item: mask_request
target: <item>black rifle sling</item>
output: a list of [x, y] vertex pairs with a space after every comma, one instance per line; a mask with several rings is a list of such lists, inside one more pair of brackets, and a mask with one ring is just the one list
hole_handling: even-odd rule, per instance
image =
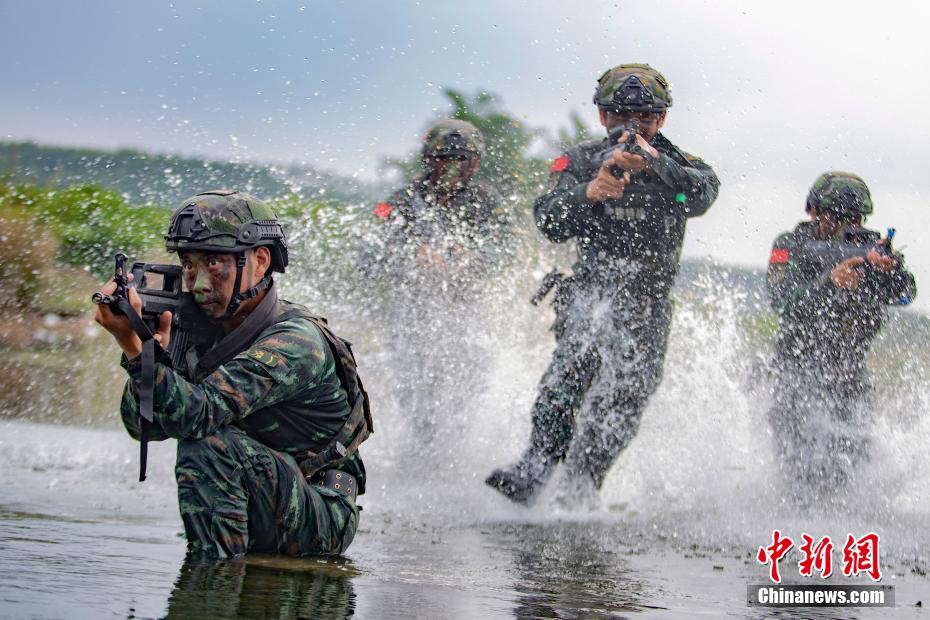
[[142, 368], [141, 385], [139, 395], [139, 409], [142, 420], [140, 424], [140, 465], [139, 482], [144, 481], [146, 477], [147, 455], [147, 425], [154, 421], [153, 409], [155, 350], [156, 343], [150, 330], [131, 305], [126, 297], [120, 295], [116, 302], [119, 309], [129, 320], [133, 329], [142, 341], [141, 362]]

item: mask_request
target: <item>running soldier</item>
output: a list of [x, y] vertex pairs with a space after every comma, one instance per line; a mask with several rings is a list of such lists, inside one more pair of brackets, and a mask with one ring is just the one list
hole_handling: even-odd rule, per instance
[[555, 296], [557, 349], [541, 383], [533, 409], [530, 445], [516, 465], [493, 472], [485, 482], [515, 502], [530, 503], [561, 460], [566, 462], [568, 476], [584, 497], [595, 495], [613, 461], [635, 436], [648, 399], [660, 383], [672, 312], [669, 296], [678, 268], [687, 219], [704, 214], [716, 199], [719, 183], [711, 167], [695, 156], [685, 153], [660, 133], [672, 102], [668, 83], [660, 73], [646, 64], [626, 64], [606, 71], [598, 81], [594, 97], [607, 138], [580, 144], [552, 162], [550, 190], [534, 202], [535, 224], [550, 241], [559, 243], [576, 238], [578, 257], [571, 277], [562, 279]]

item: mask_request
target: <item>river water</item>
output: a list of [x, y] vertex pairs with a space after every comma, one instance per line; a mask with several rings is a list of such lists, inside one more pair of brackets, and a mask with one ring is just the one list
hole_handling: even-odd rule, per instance
[[[786, 501], [776, 475], [764, 414], [767, 403], [754, 369], [766, 356], [742, 317], [758, 301], [739, 293], [708, 294], [726, 283], [702, 276], [676, 292], [677, 305], [664, 381], [647, 409], [639, 435], [610, 472], [598, 505], [574, 506], [561, 501], [559, 474], [534, 509], [514, 507], [481, 483], [487, 472], [516, 458], [529, 434], [528, 410], [552, 347], [547, 313], [517, 304], [488, 330], [486, 382], [465, 410], [437, 421], [429, 447], [419, 442], [403, 409], [391, 400], [389, 359], [381, 347], [363, 339], [355, 344], [376, 406], [376, 433], [362, 448], [370, 475], [359, 532], [345, 557], [292, 559], [261, 556], [215, 564], [186, 563], [173, 477], [174, 441], [151, 444], [148, 481], [136, 482], [138, 448], [117, 425], [115, 412], [100, 412], [97, 426], [46, 424], [20, 418], [0, 420], [0, 618], [154, 618], [158, 617], [363, 618], [641, 618], [924, 618], [930, 601], [930, 515], [927, 399], [925, 353], [898, 344], [914, 323], [892, 322], [878, 351], [898, 353], [903, 360], [892, 368], [879, 368], [895, 389], [875, 418], [873, 458], [852, 489], [834, 502], [803, 507]], [[757, 548], [771, 543], [773, 528], [799, 539], [803, 532], [840, 540], [874, 531], [881, 535], [882, 584], [895, 586], [895, 608], [768, 610], [746, 606], [746, 585], [767, 583], [768, 568], [755, 561]], [[819, 579], [801, 578], [793, 554], [781, 564], [786, 583], [820, 583]], [[872, 583], [836, 575], [830, 583]]]

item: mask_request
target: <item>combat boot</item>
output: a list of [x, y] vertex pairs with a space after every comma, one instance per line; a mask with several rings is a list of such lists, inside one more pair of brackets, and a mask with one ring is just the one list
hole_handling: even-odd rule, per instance
[[551, 474], [557, 460], [556, 458], [531, 449], [523, 455], [517, 463], [507, 468], [494, 470], [486, 479], [485, 483], [496, 490], [515, 503], [530, 505], [534, 502], [540, 490]]

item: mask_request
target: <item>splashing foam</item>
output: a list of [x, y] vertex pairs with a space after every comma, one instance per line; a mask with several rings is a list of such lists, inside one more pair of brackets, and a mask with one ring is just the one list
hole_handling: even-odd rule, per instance
[[[921, 439], [930, 431], [930, 420], [901, 414], [904, 407], [925, 408], [930, 395], [920, 379], [928, 371], [926, 362], [910, 360], [891, 378], [872, 373], [876, 386], [891, 380], [896, 402], [874, 413], [873, 455], [851, 487], [831, 500], [802, 508], [787, 500], [765, 414], [772, 400], [765, 368], [772, 344], [752, 319], [769, 313], [766, 300], [719, 265], [701, 265], [695, 275], [681, 276], [673, 295], [676, 305], [662, 384], [649, 402], [637, 437], [615, 462], [602, 489], [600, 507], [569, 511], [553, 498], [562, 480], [558, 472], [535, 507], [528, 509], [512, 505], [481, 482], [493, 468], [511, 463], [527, 445], [535, 389], [554, 348], [551, 311], [526, 304], [533, 290], [540, 249], [525, 243], [515, 267], [469, 304], [423, 298], [415, 311], [435, 317], [418, 324], [407, 315], [403, 326], [355, 272], [334, 274], [313, 235], [307, 235], [298, 253], [302, 265], [285, 286], [291, 296], [330, 316], [340, 332], [355, 340], [356, 350], [374, 405], [376, 433], [362, 448], [369, 471], [369, 494], [363, 499], [369, 518], [379, 515], [414, 523], [459, 527], [483, 522], [572, 520], [614, 523], [631, 536], [717, 550], [753, 550], [770, 539], [772, 529], [844, 539], [847, 533], [881, 532], [884, 558], [926, 562], [918, 550], [930, 547], [930, 503], [920, 484], [930, 473], [930, 460]], [[434, 410], [418, 411], [397, 399], [398, 389], [397, 347], [405, 341], [385, 334], [410, 329], [408, 342], [435, 342], [415, 352], [431, 370], [414, 389], [430, 391], [441, 385]], [[480, 376], [478, 392], [461, 387], [454, 373], [462, 371], [461, 348], [444, 345], [465, 341], [477, 354], [469, 371]], [[906, 338], [890, 344], [889, 354], [907, 358]], [[417, 417], [429, 419], [431, 437], [417, 429]], [[448, 402], [460, 403], [456, 410], [442, 406]]]
[[[376, 432], [362, 449], [369, 473], [368, 492], [363, 498], [365, 521], [434, 531], [503, 522], [592, 523], [616, 529], [618, 540], [641, 540], [647, 546], [695, 547], [744, 554], [768, 542], [775, 527], [798, 539], [802, 532], [844, 540], [846, 533], [880, 532], [884, 562], [928, 565], [930, 502], [924, 488], [930, 469], [925, 437], [930, 436], [930, 419], [919, 414], [930, 404], [930, 391], [925, 384], [930, 358], [909, 348], [914, 324], [925, 318], [893, 314], [872, 357], [899, 361], [871, 365], [883, 405], [874, 412], [872, 457], [849, 490], [828, 502], [801, 508], [786, 500], [765, 415], [772, 398], [764, 367], [772, 347], [758, 320], [769, 312], [764, 297], [720, 265], [687, 266], [674, 292], [675, 309], [663, 381], [647, 405], [638, 435], [609, 472], [597, 506], [567, 509], [556, 500], [563, 472], [559, 471], [533, 509], [515, 506], [482, 483], [491, 469], [511, 463], [526, 447], [537, 384], [553, 353], [552, 311], [526, 303], [538, 282], [541, 248], [523, 241], [512, 269], [482, 286], [482, 293], [466, 303], [451, 297], [425, 298], [404, 317], [393, 313], [385, 292], [374, 289], [347, 255], [353, 244], [342, 232], [353, 229], [367, 208], [347, 212], [322, 210], [289, 230], [295, 265], [282, 280], [284, 295], [328, 317], [337, 332], [353, 340], [361, 372], [372, 397]], [[153, 443], [149, 479], [143, 486], [135, 482], [138, 446], [121, 431], [9, 424], [0, 440], [0, 475], [26, 494], [30, 484], [51, 485], [113, 511], [130, 500], [136, 506], [141, 491], [153, 512], [174, 518], [173, 442]], [[421, 343], [421, 363], [432, 371], [415, 389], [433, 392], [436, 407], [421, 403], [417, 412], [399, 397], [397, 350], [405, 341], [391, 336], [407, 329]], [[465, 375], [476, 378], [466, 390], [459, 379]], [[417, 313], [429, 315], [429, 321], [411, 322]], [[428, 420], [431, 438], [417, 425]]]

